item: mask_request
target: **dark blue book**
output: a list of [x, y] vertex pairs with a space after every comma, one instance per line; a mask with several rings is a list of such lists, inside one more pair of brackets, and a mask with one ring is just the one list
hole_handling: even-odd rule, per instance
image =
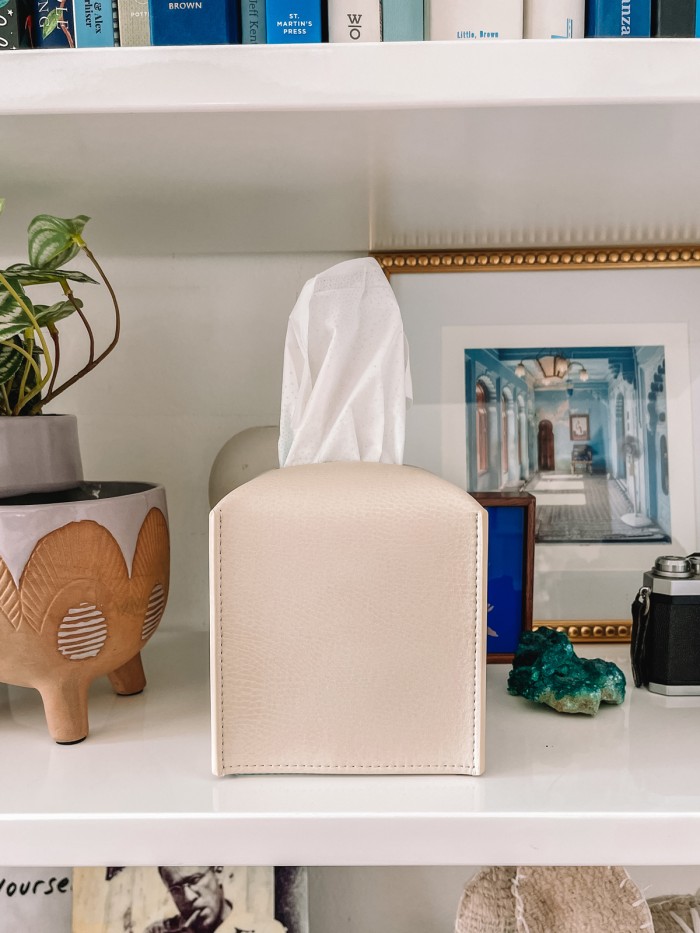
[[0, 50], [27, 48], [31, 48], [31, 13], [29, 0], [0, 0]]
[[651, 37], [651, 0], [587, 0], [586, 9], [586, 37], [611, 37], [615, 38], [624, 37]]
[[[38, 48], [66, 48], [75, 46], [75, 35], [72, 0], [63, 3], [59, 0], [34, 0], [34, 18], [33, 23], [34, 45]], [[46, 30], [50, 30], [47, 35], [43, 35]]]
[[322, 41], [321, 0], [266, 0], [267, 44], [317, 43]]
[[240, 42], [240, 35], [237, 8], [237, 4], [232, 0], [149, 0], [151, 43], [155, 46], [171, 45], [175, 46], [233, 44]]

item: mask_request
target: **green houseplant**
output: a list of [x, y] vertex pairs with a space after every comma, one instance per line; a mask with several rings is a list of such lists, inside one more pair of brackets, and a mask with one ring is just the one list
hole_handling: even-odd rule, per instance
[[[28, 263], [18, 262], [0, 270], [0, 498], [27, 493], [71, 488], [83, 480], [76, 421], [73, 415], [41, 416], [45, 406], [95, 368], [116, 347], [120, 334], [120, 314], [118, 302], [112, 286], [84, 238], [84, 229], [89, 218], [82, 215], [68, 220], [44, 214], [33, 217], [28, 228]], [[97, 280], [82, 272], [65, 267], [80, 253], [87, 258], [109, 293], [114, 313], [114, 332], [106, 348], [98, 352], [95, 338], [83, 301], [74, 293], [74, 287], [97, 284]], [[61, 368], [61, 327], [63, 320], [74, 315], [79, 319], [87, 335], [86, 359], [77, 372], [70, 372], [64, 377]], [[51, 303], [38, 303], [38, 297], [51, 298]]]
[[[120, 333], [120, 311], [114, 290], [82, 235], [89, 217], [81, 216], [71, 219], [63, 219], [44, 214], [35, 217], [28, 226], [28, 247], [29, 263], [16, 263], [0, 271], [0, 416], [36, 415], [51, 401], [97, 366], [116, 346]], [[63, 267], [81, 252], [90, 260], [110, 295], [115, 313], [114, 336], [106, 348], [96, 356], [94, 336], [82, 302], [73, 292], [74, 284], [96, 284], [96, 280], [81, 272]], [[62, 382], [58, 379], [60, 364], [60, 337], [59, 322], [74, 314], [80, 318], [89, 336], [89, 357], [81, 369]], [[33, 286], [57, 285], [63, 295], [51, 304], [35, 304], [27, 292]], [[4, 202], [0, 199], [0, 212]]]

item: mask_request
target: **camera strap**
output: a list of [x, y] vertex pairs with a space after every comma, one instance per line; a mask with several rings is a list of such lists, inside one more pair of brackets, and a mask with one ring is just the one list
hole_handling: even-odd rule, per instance
[[631, 660], [634, 683], [637, 688], [646, 685], [645, 670], [646, 644], [650, 611], [650, 599], [651, 589], [644, 585], [639, 591], [631, 607], [633, 622], [631, 640]]

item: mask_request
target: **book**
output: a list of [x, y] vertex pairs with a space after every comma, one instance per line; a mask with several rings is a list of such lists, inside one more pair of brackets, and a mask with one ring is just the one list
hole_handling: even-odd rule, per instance
[[28, 0], [0, 0], [0, 50], [31, 48], [31, 9]]
[[147, 46], [151, 44], [149, 11], [148, 6], [148, 0], [118, 0], [118, 11], [119, 45], [132, 47], [139, 46]]
[[[29, 868], [0, 868], [0, 933], [67, 933], [71, 933], [72, 897], [72, 868], [41, 867]], [[11, 4], [5, 4], [0, 10], [4, 11]]]
[[199, 930], [249, 931], [255, 933], [309, 933], [307, 872], [305, 868], [289, 867], [142, 867], [74, 868], [73, 933], [123, 933], [127, 930], [137, 933], [192, 933]]
[[583, 38], [585, 34], [585, 0], [524, 0], [524, 37], [534, 39], [556, 39]]
[[112, 0], [73, 0], [73, 5], [75, 25], [75, 47], [113, 47], [115, 43], [115, 24], [113, 16]]
[[[75, 36], [72, 0], [34, 0], [33, 7], [33, 43], [36, 48], [63, 48], [75, 46]], [[50, 29], [47, 35], [43, 35], [45, 27]]]
[[430, 0], [428, 19], [428, 35], [431, 40], [517, 39], [523, 37], [523, 0]]
[[424, 0], [382, 0], [382, 41], [422, 41], [424, 37]]
[[382, 40], [382, 20], [381, 13], [382, 5], [381, 0], [328, 0], [329, 42], [378, 42]]
[[623, 37], [651, 37], [651, 0], [588, 0], [586, 14], [586, 37], [610, 37], [614, 38]]
[[151, 44], [155, 46], [172, 45], [201, 45], [234, 44], [239, 42], [238, 18], [231, 0], [149, 0], [149, 11], [151, 38]]
[[266, 20], [267, 44], [311, 43], [322, 42], [321, 4], [320, 0], [267, 0], [266, 7]]
[[241, 40], [243, 44], [266, 44], [266, 23], [265, 0], [241, 0]]
[[652, 23], [651, 34], [655, 37], [692, 37], [696, 35], [696, 0], [652, 0]]

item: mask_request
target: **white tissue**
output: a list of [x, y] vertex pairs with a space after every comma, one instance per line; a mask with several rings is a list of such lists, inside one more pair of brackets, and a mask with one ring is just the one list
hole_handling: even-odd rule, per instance
[[403, 460], [406, 408], [412, 397], [408, 350], [397, 300], [379, 264], [369, 257], [343, 262], [307, 281], [290, 316], [285, 344], [279, 446], [280, 466], [333, 461], [365, 461], [401, 464]]

